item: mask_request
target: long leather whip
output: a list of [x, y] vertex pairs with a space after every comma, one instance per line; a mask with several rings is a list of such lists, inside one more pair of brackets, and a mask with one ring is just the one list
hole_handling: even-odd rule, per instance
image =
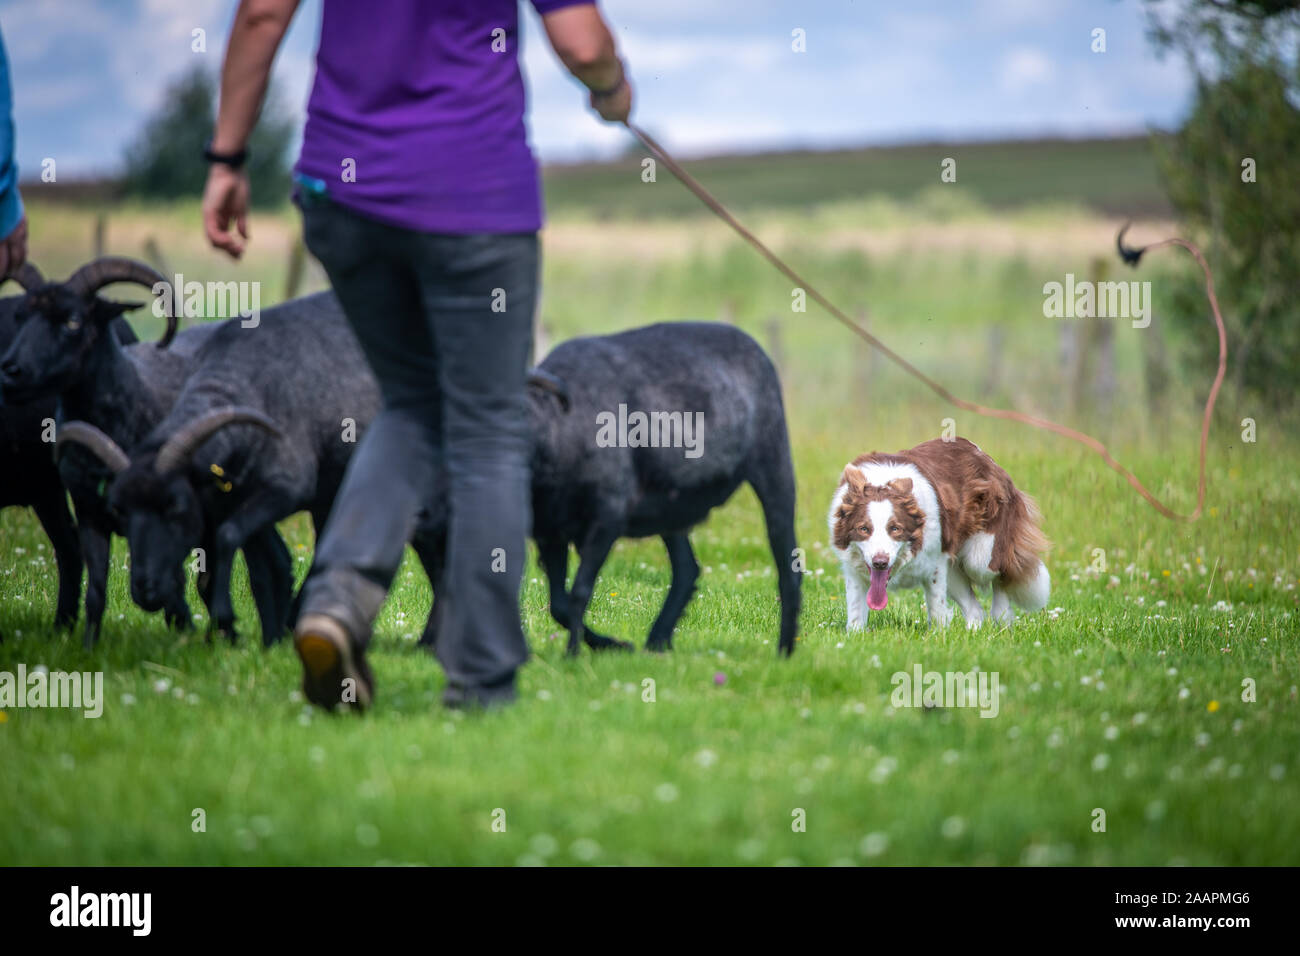
[[1226, 373], [1227, 348], [1225, 328], [1218, 303], [1211, 271], [1201, 251], [1190, 241], [1180, 238], [1170, 238], [1136, 249], [1123, 246], [1124, 226], [1117, 238], [1117, 246], [1124, 261], [1135, 267], [1144, 253], [1175, 245], [1185, 248], [1195, 258], [1205, 277], [1205, 289], [1219, 336], [1219, 358], [1217, 372], [1205, 405], [1200, 434], [1196, 508], [1189, 514], [1179, 514], [1158, 500], [1129, 469], [1116, 460], [1103, 442], [1081, 431], [1015, 410], [989, 407], [960, 398], [920, 370], [852, 319], [778, 256], [748, 229], [719, 201], [666, 152], [662, 146], [644, 130], [629, 121], [625, 124], [641, 143], [711, 210], [775, 267], [824, 308], [844, 326], [949, 403], [978, 415], [1016, 421], [1055, 433], [1083, 445], [1093, 451], [1111, 468], [1122, 476], [1160, 514], [1171, 520], [1194, 521], [1202, 515], [1206, 493], [1206, 462], [1208, 435], [1214, 406]]

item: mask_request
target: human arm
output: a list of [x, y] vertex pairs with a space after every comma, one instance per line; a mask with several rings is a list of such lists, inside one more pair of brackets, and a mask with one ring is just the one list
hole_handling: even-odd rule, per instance
[[549, 42], [566, 69], [591, 91], [590, 103], [603, 119], [613, 122], [626, 122], [632, 106], [632, 91], [619, 56], [614, 38], [595, 3], [578, 3], [543, 12], [542, 20]]
[[0, 238], [0, 281], [16, 273], [26, 260], [27, 250], [27, 221], [17, 182], [18, 171], [14, 156], [15, 137], [12, 116], [12, 90], [7, 58], [2, 37], [0, 37]]
[[[237, 154], [246, 148], [267, 90], [273, 60], [299, 4], [299, 0], [241, 0], [231, 30], [222, 67], [219, 107], [210, 149], [215, 153], [224, 155]], [[249, 197], [249, 183], [246, 171], [220, 162], [212, 162], [202, 202], [204, 231], [211, 244], [236, 258], [241, 255], [248, 235], [247, 220]], [[239, 236], [231, 228], [233, 222]]]

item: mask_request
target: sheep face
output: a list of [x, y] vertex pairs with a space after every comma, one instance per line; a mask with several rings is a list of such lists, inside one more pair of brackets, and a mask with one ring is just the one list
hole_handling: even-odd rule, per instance
[[146, 611], [157, 611], [185, 593], [185, 561], [193, 558], [199, 571], [206, 571], [207, 556], [196, 553], [203, 541], [204, 523], [201, 502], [191, 483], [183, 473], [158, 474], [154, 466], [154, 459], [150, 456], [133, 463], [117, 477], [109, 491], [109, 505], [123, 520], [131, 554], [130, 573], [132, 599]]
[[86, 362], [100, 339], [109, 336], [109, 323], [138, 304], [107, 301], [94, 295], [78, 295], [59, 286], [49, 286], [24, 297], [15, 312], [18, 331], [0, 363], [0, 385], [6, 402], [26, 403], [55, 395], [69, 387], [81, 376]]

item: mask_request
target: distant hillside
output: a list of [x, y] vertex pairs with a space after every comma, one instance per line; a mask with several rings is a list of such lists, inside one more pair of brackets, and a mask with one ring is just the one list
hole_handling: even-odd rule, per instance
[[[970, 144], [926, 144], [830, 151], [807, 151], [707, 157], [690, 161], [687, 167], [708, 189], [733, 208], [805, 207], [825, 202], [882, 194], [902, 202], [940, 184], [940, 164], [946, 156], [957, 160], [957, 188], [972, 191], [978, 201], [996, 209], [1046, 202], [1075, 202], [1109, 215], [1161, 216], [1172, 213], [1160, 183], [1149, 136], [1117, 139], [1016, 141]], [[698, 201], [685, 190], [653, 188], [640, 181], [642, 152], [637, 151], [616, 162], [549, 166], [543, 172], [548, 207], [554, 212], [586, 214], [601, 218], [674, 216], [699, 211]], [[667, 170], [658, 171], [659, 185], [672, 177]]]
[[[1153, 217], [1173, 214], [1162, 189], [1148, 136], [1119, 139], [1014, 141], [971, 144], [918, 144], [845, 150], [777, 152], [713, 156], [686, 161], [689, 170], [711, 191], [735, 210], [805, 208], [822, 203], [882, 195], [903, 203], [940, 186], [940, 162], [948, 156], [957, 160], [957, 190], [968, 191], [979, 202], [997, 210], [1046, 202], [1076, 203], [1107, 215]], [[545, 166], [543, 175], [548, 209], [553, 213], [585, 215], [600, 218], [667, 218], [700, 212], [699, 202], [685, 190], [671, 185], [671, 173], [660, 169], [656, 186], [641, 182], [642, 151], [634, 150], [619, 161]], [[108, 178], [55, 184], [27, 181], [20, 186], [30, 199], [78, 206], [111, 205], [122, 198], [122, 183]]]

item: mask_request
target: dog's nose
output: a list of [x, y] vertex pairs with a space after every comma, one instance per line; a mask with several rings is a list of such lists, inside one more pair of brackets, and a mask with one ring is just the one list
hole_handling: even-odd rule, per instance
[[884, 570], [888, 569], [890, 563], [888, 555], [884, 553], [878, 553], [872, 557], [872, 567], [878, 570]]

